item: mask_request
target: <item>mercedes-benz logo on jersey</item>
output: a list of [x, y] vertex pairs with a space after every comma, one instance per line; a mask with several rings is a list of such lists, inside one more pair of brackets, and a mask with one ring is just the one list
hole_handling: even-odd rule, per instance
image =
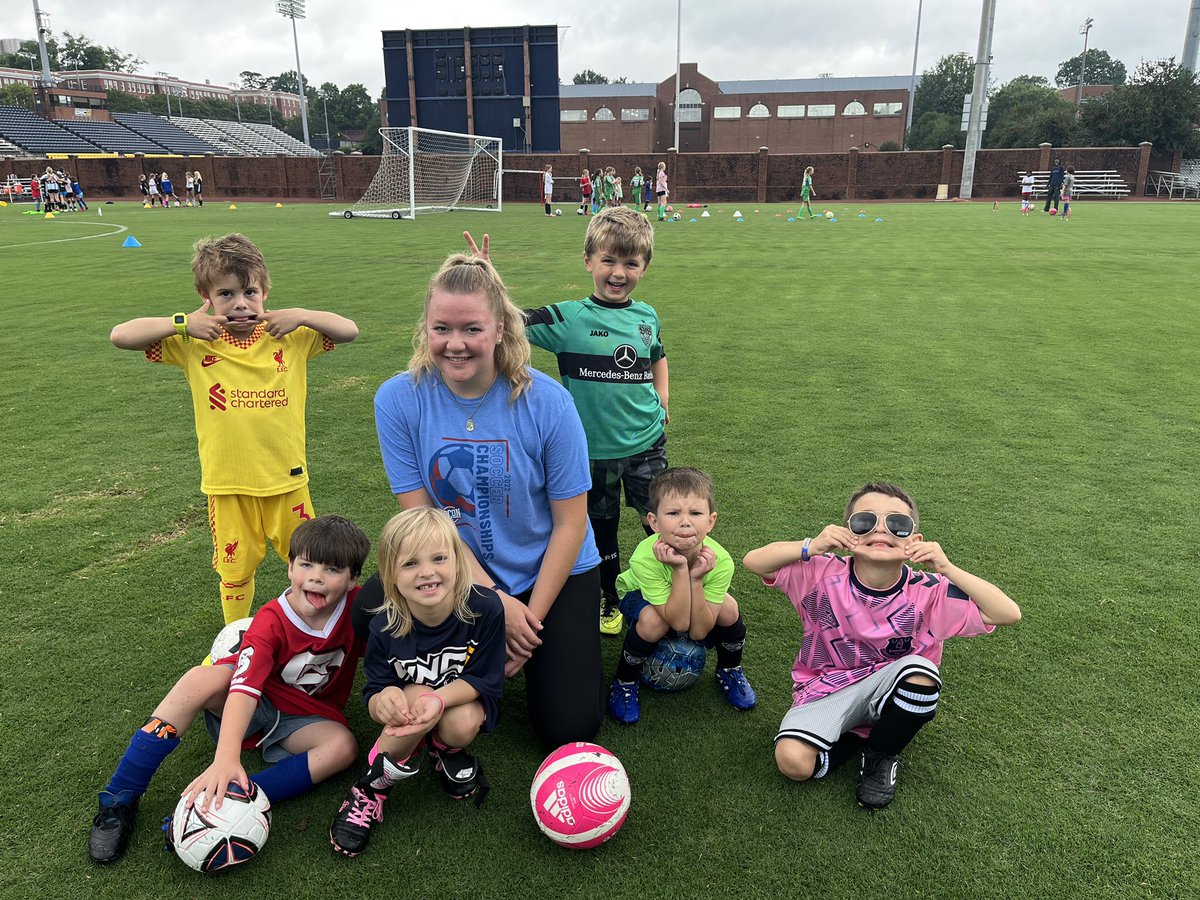
[[637, 351], [632, 345], [626, 344], [622, 344], [616, 348], [613, 354], [614, 361], [619, 368], [624, 369], [630, 369], [637, 363]]

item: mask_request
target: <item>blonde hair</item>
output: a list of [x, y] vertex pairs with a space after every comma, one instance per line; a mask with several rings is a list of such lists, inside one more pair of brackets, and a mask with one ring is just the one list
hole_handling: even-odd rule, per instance
[[809, 175], [814, 174], [814, 167], [810, 165], [805, 168], [804, 174]]
[[666, 165], [665, 161], [660, 161], [657, 166], [658, 171], [666, 171]]
[[454, 601], [453, 614], [465, 623], [473, 622], [477, 615], [467, 605], [472, 589], [472, 573], [468, 551], [454, 524], [444, 511], [430, 507], [418, 507], [398, 513], [384, 527], [377, 546], [378, 571], [384, 593], [384, 602], [370, 612], [386, 614], [386, 631], [397, 637], [404, 637], [412, 631], [413, 616], [407, 600], [396, 587], [396, 575], [405, 564], [415, 558], [420, 549], [431, 546], [444, 547], [454, 556], [454, 584], [446, 586]]
[[533, 383], [529, 369], [531, 349], [525, 333], [523, 315], [511, 300], [502, 279], [488, 260], [465, 253], [455, 253], [448, 257], [429, 283], [421, 316], [413, 337], [413, 353], [407, 368], [415, 382], [435, 372], [436, 367], [429, 349], [428, 324], [429, 307], [435, 291], [458, 296], [479, 294], [483, 296], [494, 319], [502, 325], [501, 338], [494, 350], [494, 361], [498, 374], [509, 381], [511, 388], [509, 400], [514, 403]]
[[255, 282], [264, 294], [270, 290], [270, 278], [261, 250], [249, 239], [240, 233], [233, 233], [218, 237], [205, 237], [195, 243], [192, 264], [195, 288], [202, 293], [208, 291], [218, 280], [229, 275], [237, 276], [243, 288]]
[[621, 256], [642, 256], [647, 266], [652, 258], [654, 242], [654, 230], [647, 218], [631, 208], [620, 206], [615, 206], [603, 210], [591, 218], [585, 236], [584, 254], [589, 257], [598, 252], [606, 252]]

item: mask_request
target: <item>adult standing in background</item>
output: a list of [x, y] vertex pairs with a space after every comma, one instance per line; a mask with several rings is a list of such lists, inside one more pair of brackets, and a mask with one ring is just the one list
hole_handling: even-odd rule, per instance
[[1047, 189], [1047, 196], [1043, 212], [1048, 212], [1052, 207], [1057, 212], [1061, 198], [1061, 190], [1063, 179], [1065, 175], [1065, 169], [1059, 158], [1055, 158], [1053, 167], [1050, 173]]

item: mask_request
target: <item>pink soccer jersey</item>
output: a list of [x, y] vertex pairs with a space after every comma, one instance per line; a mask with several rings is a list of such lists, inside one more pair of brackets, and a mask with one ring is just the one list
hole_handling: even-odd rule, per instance
[[985, 625], [978, 607], [945, 577], [904, 567], [899, 581], [888, 589], [878, 590], [866, 587], [854, 577], [852, 558], [826, 554], [804, 562], [797, 561], [784, 567], [763, 582], [784, 592], [803, 618], [803, 642], [793, 668], [794, 704], [807, 703], [830, 694], [867, 677], [897, 659], [916, 653], [939, 666], [946, 637], [971, 636], [992, 632], [995, 626]]

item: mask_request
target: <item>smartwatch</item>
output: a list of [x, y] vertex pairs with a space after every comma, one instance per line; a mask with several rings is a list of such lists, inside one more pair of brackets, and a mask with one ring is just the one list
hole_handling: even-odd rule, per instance
[[172, 320], [175, 331], [183, 338], [184, 342], [189, 341], [190, 337], [187, 332], [188, 316], [183, 313], [177, 313], [173, 315]]

